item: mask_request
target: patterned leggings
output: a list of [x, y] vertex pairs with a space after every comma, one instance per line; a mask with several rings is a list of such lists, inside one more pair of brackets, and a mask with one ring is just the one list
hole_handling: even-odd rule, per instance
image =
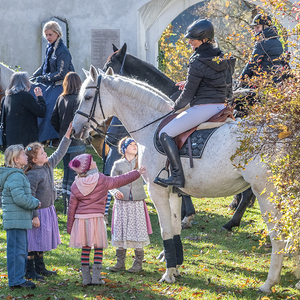
[[[81, 258], [81, 265], [89, 265], [89, 260], [91, 249], [91, 247], [89, 247], [85, 246], [87, 247], [82, 247]], [[103, 248], [95, 248], [94, 251], [94, 264], [100, 264], [102, 263], [103, 255]]]

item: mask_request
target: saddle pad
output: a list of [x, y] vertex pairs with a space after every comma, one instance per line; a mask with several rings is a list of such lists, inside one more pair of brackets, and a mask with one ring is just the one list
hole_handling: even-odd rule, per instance
[[[192, 153], [193, 158], [201, 158], [206, 144], [210, 137], [219, 127], [214, 128], [198, 130], [197, 130], [192, 133], [190, 137], [191, 141], [191, 145]], [[158, 138], [158, 130], [156, 130], [154, 137], [154, 145], [156, 149], [160, 154], [165, 155], [166, 155], [162, 146]], [[183, 157], [189, 157], [188, 150], [188, 142], [187, 140], [179, 151], [180, 156]]]

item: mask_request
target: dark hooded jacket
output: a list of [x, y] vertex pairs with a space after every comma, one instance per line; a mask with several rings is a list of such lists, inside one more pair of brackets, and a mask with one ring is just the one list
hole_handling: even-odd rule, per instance
[[276, 27], [272, 26], [265, 29], [263, 31], [256, 34], [256, 38], [259, 40], [255, 44], [254, 49], [252, 53], [252, 57], [245, 67], [241, 75], [243, 80], [247, 74], [250, 79], [255, 74], [255, 70], [259, 70], [259, 72], [265, 72], [270, 73], [274, 65], [284, 65], [284, 62], [280, 58], [283, 52], [283, 48], [278, 36], [277, 32]]
[[[68, 49], [64, 44], [62, 39], [60, 39], [57, 46], [54, 50], [49, 60], [50, 73], [44, 74], [43, 75], [43, 70], [45, 62], [45, 60], [39, 69], [34, 72], [33, 77], [41, 76], [44, 75], [46, 82], [54, 82], [58, 81], [63, 80], [66, 75], [69, 71], [74, 71], [74, 68], [72, 62], [71, 63], [72, 58], [70, 53]], [[45, 57], [46, 61], [47, 57]]]
[[232, 96], [232, 75], [234, 71], [235, 62], [235, 58], [223, 59], [223, 54], [219, 48], [214, 48], [211, 43], [204, 43], [198, 47], [189, 60], [188, 72], [186, 82], [184, 89], [175, 103], [174, 109], [178, 110], [184, 107], [188, 104], [192, 106], [203, 104], [216, 104], [223, 103]]
[[38, 96], [36, 100], [30, 93], [25, 91], [18, 92], [20, 93], [5, 96], [3, 100], [3, 111], [2, 109], [4, 124], [4, 129], [6, 136], [6, 140], [7, 146], [15, 144], [22, 144], [25, 146], [32, 142], [38, 141], [38, 122], [37, 117], [41, 118], [45, 117], [47, 111], [45, 100], [43, 96]]

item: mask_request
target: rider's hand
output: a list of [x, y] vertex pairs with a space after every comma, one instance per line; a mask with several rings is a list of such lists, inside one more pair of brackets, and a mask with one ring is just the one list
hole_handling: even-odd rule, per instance
[[178, 86], [180, 90], [183, 90], [186, 84], [186, 81], [183, 81], [176, 83], [175, 86]]
[[42, 89], [40, 87], [36, 87], [34, 90], [34, 92], [36, 96], [36, 97], [41, 96], [43, 96]]
[[145, 173], [146, 172], [146, 168], [143, 166], [141, 166], [138, 171], [139, 171], [139, 172], [141, 175]]
[[39, 83], [44, 83], [45, 81], [45, 80], [44, 76], [40, 76], [36, 77], [36, 82]]
[[123, 199], [124, 197], [123, 193], [119, 191], [115, 194], [115, 195], [117, 199]]

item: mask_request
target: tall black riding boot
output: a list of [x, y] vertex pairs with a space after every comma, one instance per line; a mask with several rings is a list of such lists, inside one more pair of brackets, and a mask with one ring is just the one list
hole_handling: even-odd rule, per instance
[[35, 265], [35, 269], [38, 274], [45, 276], [57, 275], [57, 272], [55, 271], [51, 271], [46, 269], [43, 258], [43, 252], [35, 252], [34, 261]]
[[177, 145], [176, 145], [174, 140], [164, 132], [163, 132], [160, 137], [160, 141], [163, 148], [170, 162], [171, 168], [171, 175], [169, 178], [165, 179], [157, 177], [155, 180], [156, 182], [156, 180], [163, 185], [168, 185], [178, 187], [184, 187], [185, 180], [184, 177], [183, 170], [181, 162]]

